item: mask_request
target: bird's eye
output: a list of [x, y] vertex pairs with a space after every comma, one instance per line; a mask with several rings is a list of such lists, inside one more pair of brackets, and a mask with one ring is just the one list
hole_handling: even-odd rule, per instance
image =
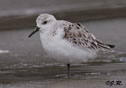
[[41, 24], [46, 24], [48, 22], [46, 21], [45, 21]]

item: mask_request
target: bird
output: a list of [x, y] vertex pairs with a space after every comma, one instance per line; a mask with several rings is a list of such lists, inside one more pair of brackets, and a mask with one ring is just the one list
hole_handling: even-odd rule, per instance
[[67, 65], [67, 76], [69, 79], [70, 75], [70, 65], [73, 64], [77, 63], [88, 62], [89, 59], [95, 59], [97, 56], [97, 52], [103, 51], [107, 52], [112, 51], [115, 46], [116, 45], [108, 44], [104, 43], [96, 38], [93, 34], [89, 32], [85, 26], [80, 23], [74, 23], [64, 20], [58, 20], [51, 14], [45, 13], [43, 13], [39, 15], [36, 20], [36, 28], [32, 31], [28, 37], [30, 38], [32, 35], [39, 31], [40, 34], [40, 38], [42, 46], [44, 50], [47, 54], [47, 56], [51, 57], [54, 60], [58, 61]]

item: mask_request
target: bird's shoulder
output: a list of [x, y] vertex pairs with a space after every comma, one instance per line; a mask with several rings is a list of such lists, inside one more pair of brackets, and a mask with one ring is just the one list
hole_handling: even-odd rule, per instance
[[91, 33], [89, 33], [87, 29], [86, 30], [85, 26], [79, 23], [73, 23], [66, 21], [61, 21], [60, 26], [61, 27], [62, 27], [64, 31], [64, 35], [63, 38], [68, 41], [74, 45], [76, 45], [82, 48], [98, 49], [96, 48], [98, 48], [95, 36]]
[[68, 21], [60, 20], [59, 20], [56, 25], [58, 25], [56, 26], [64, 29], [67, 30], [72, 30], [76, 31], [77, 30], [81, 30], [87, 32], [89, 31], [85, 28], [85, 26], [80, 23], [72, 23]]

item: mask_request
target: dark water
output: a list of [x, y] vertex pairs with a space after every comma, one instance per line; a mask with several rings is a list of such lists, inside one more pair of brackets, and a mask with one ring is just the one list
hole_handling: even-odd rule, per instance
[[60, 12], [64, 10], [65, 11], [70, 11], [70, 10], [72, 11], [93, 9], [110, 8], [119, 8], [126, 7], [126, 1], [124, 0], [65, 0], [61, 1], [57, 0], [51, 0], [47, 2], [46, 0], [20, 0], [22, 1], [18, 0], [0, 0], [0, 16], [3, 15], [1, 16], [17, 15], [27, 14], [31, 14], [39, 12], [39, 13], [42, 12], [48, 12], [52, 11], [56, 12], [59, 11], [57, 12], [61, 11]]
[[[125, 88], [126, 86], [126, 62], [126, 46], [125, 48], [126, 42], [125, 40], [126, 36], [126, 31], [125, 27], [126, 23], [126, 18], [125, 11], [124, 13], [125, 8], [119, 9], [112, 9], [114, 7], [124, 7], [125, 5], [124, 1], [104, 1], [104, 3], [99, 1], [97, 3], [91, 2], [85, 0], [85, 1], [89, 6], [93, 5], [93, 6], [89, 8], [100, 8], [98, 7], [104, 8], [100, 5], [104, 5], [106, 7], [111, 9], [111, 10], [104, 9], [94, 10], [84, 11], [86, 10], [80, 11], [79, 12], [77, 8], [76, 10], [78, 11], [73, 11], [66, 9], [62, 12], [63, 14], [54, 11], [53, 14], [59, 19], [68, 19], [69, 21], [76, 22], [74, 21], [80, 22], [91, 32], [99, 39], [107, 43], [114, 44], [116, 45], [115, 51], [111, 53], [105, 53], [104, 55], [100, 56], [96, 59], [87, 63], [80, 64], [74, 65], [71, 68], [71, 78], [69, 79], [66, 78], [66, 66], [50, 59], [46, 57], [46, 56], [41, 46], [41, 43], [39, 38], [39, 34], [35, 34], [30, 40], [28, 37], [29, 34], [34, 27], [35, 25], [35, 19], [37, 15], [38, 14], [26, 15], [21, 15], [13, 16], [1, 17], [0, 28], [0, 88], [93, 88], [107, 88], [111, 85], [105, 85], [106, 81], [121, 81], [123, 85], [119, 86], [120, 85], [112, 85], [112, 88], [118, 87], [119, 88]], [[30, 6], [27, 6], [27, 1], [25, 6], [24, 4], [24, 7], [18, 7], [18, 9], [22, 9], [31, 8]], [[80, 4], [81, 2], [85, 3], [80, 0], [78, 5], [81, 10], [82, 10], [84, 4]], [[57, 2], [57, 3], [66, 5], [67, 0], [63, 3], [61, 2]], [[42, 4], [38, 4], [34, 3], [35, 8], [37, 4], [39, 9], [41, 5]], [[70, 9], [78, 2], [74, 1], [71, 8]], [[7, 9], [7, 10], [10, 8], [4, 7], [0, 10]], [[101, 13], [101, 11], [103, 11], [106, 13]], [[11, 1], [15, 3], [15, 0]], [[55, 5], [56, 3], [51, 4]], [[112, 8], [109, 7], [112, 5]], [[108, 14], [104, 14], [107, 13], [108, 11]], [[53, 0], [51, 1], [54, 2]], [[86, 4], [84, 5], [87, 6]]]

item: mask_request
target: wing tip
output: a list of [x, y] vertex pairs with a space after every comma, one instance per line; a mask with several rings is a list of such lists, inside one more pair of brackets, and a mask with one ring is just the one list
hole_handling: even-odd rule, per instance
[[115, 45], [107, 44], [110, 48], [115, 48]]

